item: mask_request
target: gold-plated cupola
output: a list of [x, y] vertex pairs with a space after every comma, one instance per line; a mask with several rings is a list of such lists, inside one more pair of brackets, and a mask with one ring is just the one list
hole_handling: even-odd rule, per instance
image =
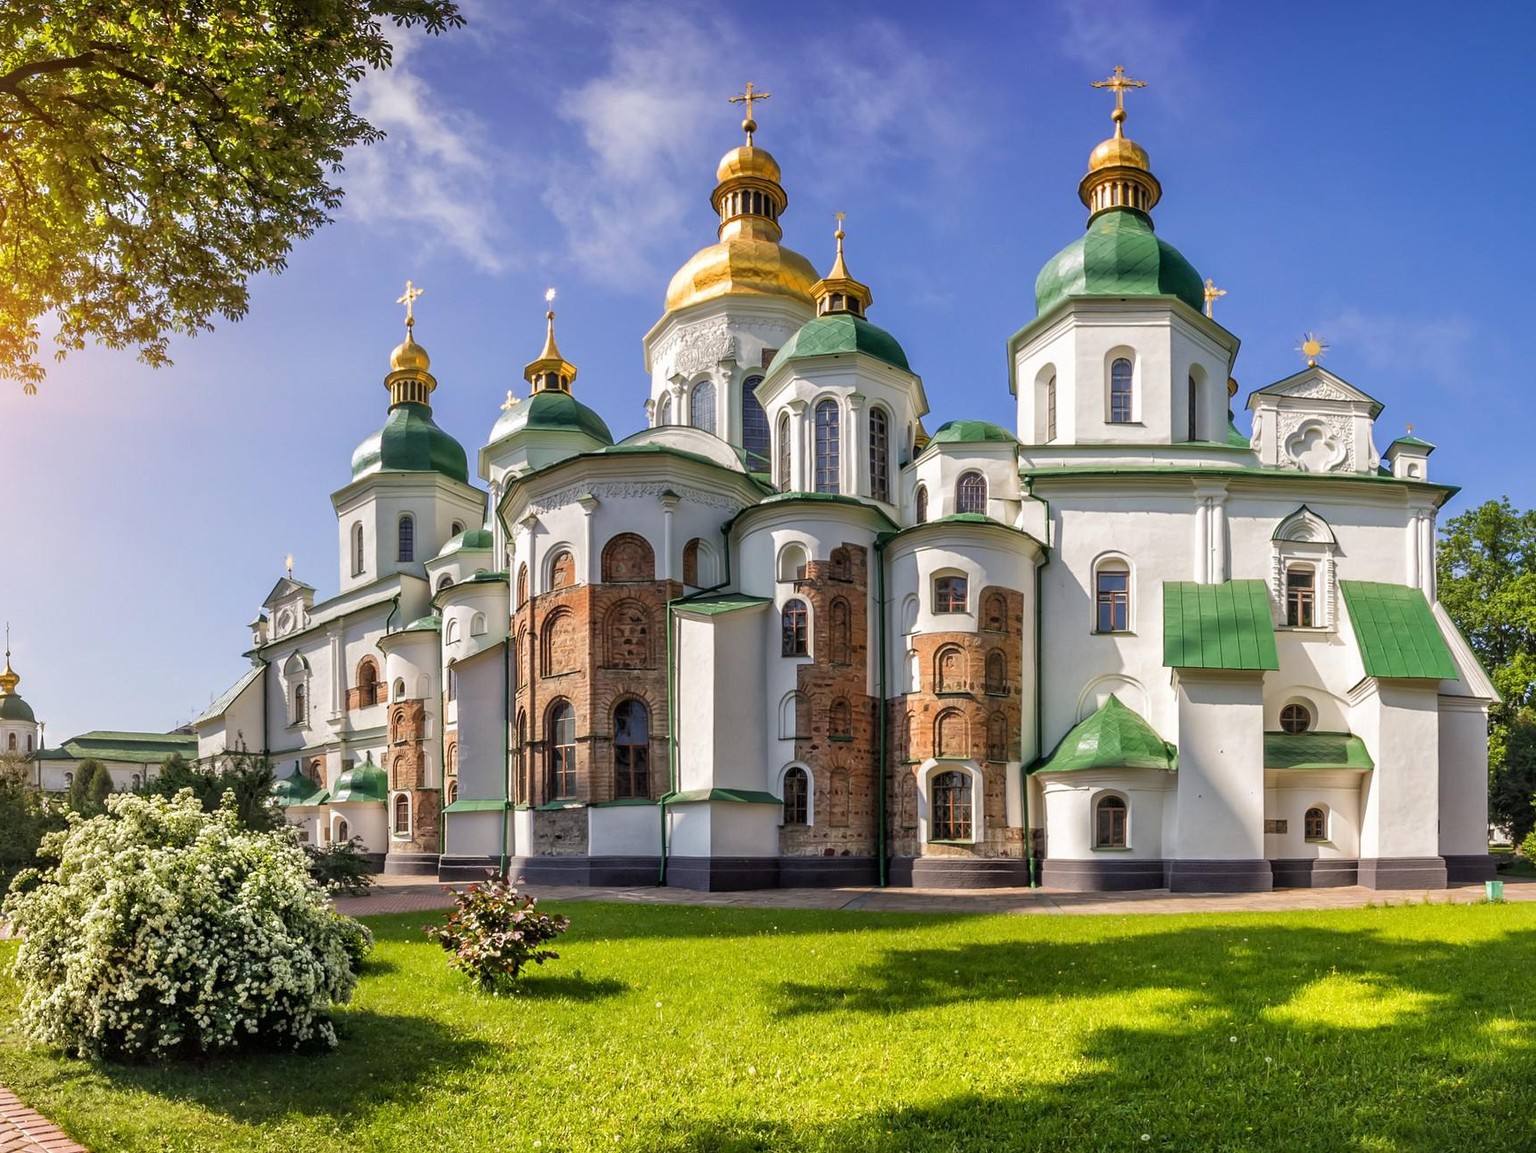
[[524, 375], [534, 394], [546, 391], [555, 391], [569, 394], [577, 372], [576, 367], [562, 357], [556, 344], [554, 333], [554, 321], [555, 313], [552, 306], [556, 291], [552, 288], [545, 293], [546, 304], [550, 306], [546, 313], [546, 340], [539, 357], [525, 366]]
[[390, 409], [402, 404], [428, 405], [430, 396], [436, 387], [436, 381], [430, 372], [430, 359], [426, 351], [414, 338], [414, 302], [425, 292], [408, 280], [403, 294], [396, 301], [406, 307], [406, 337], [393, 351], [390, 358], [391, 370], [384, 380], [390, 394]]
[[1124, 136], [1123, 125], [1125, 118], [1124, 95], [1129, 89], [1145, 88], [1145, 82], [1126, 77], [1124, 66], [1116, 65], [1112, 76], [1105, 80], [1092, 82], [1092, 86], [1112, 90], [1117, 103], [1112, 116], [1115, 127], [1113, 136], [1099, 144], [1091, 153], [1087, 172], [1079, 186], [1080, 199], [1090, 209], [1090, 220], [1103, 212], [1115, 209], [1128, 209], [1148, 216], [1161, 196], [1161, 185], [1151, 171], [1149, 156], [1144, 148]]
[[827, 276], [817, 281], [811, 288], [818, 315], [845, 313], [863, 317], [873, 300], [869, 287], [853, 278], [847, 268], [844, 255], [844, 231], [842, 225], [846, 214], [839, 212], [835, 214], [838, 223], [835, 231], [836, 255], [833, 267]]

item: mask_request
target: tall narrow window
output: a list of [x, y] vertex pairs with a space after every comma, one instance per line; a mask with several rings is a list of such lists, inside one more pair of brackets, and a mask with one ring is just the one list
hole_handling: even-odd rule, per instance
[[699, 562], [700, 542], [699, 538], [693, 538], [684, 547], [682, 560], [683, 576], [683, 582], [685, 586], [694, 587], [701, 587], [699, 572]]
[[656, 426], [665, 426], [673, 423], [672, 397], [670, 392], [664, 392], [657, 405], [656, 412]]
[[574, 710], [570, 704], [562, 701], [555, 704], [549, 715], [548, 738], [548, 787], [551, 800], [570, 799], [576, 797], [576, 727]]
[[833, 400], [826, 400], [817, 405], [815, 412], [815, 464], [814, 491], [821, 493], [838, 493], [840, 489], [840, 413], [838, 403]]
[[783, 824], [788, 825], [797, 825], [802, 826], [808, 824], [809, 804], [809, 779], [805, 768], [793, 767], [786, 771], [784, 778], [783, 797]]
[[1188, 377], [1187, 388], [1187, 399], [1188, 417], [1187, 440], [1192, 441], [1198, 440], [1198, 383], [1192, 372]]
[[1129, 631], [1129, 569], [1123, 562], [1111, 560], [1102, 564], [1096, 571], [1096, 630], [1101, 633]]
[[528, 597], [528, 565], [524, 563], [518, 567], [516, 586], [516, 603], [519, 607], [526, 602]]
[[935, 775], [932, 786], [932, 806], [933, 816], [931, 834], [932, 840], [971, 840], [973, 836], [972, 813], [972, 781], [969, 774], [961, 771], [949, 771]]
[[790, 491], [791, 450], [790, 433], [791, 422], [788, 413], [780, 414], [777, 427], [775, 481], [780, 491]]
[[1308, 841], [1321, 841], [1327, 839], [1326, 818], [1324, 810], [1319, 807], [1313, 807], [1306, 810], [1304, 817], [1304, 838]]
[[754, 391], [763, 379], [759, 374], [744, 379], [741, 385], [741, 406], [742, 444], [747, 456], [747, 467], [750, 472], [765, 473], [769, 470], [770, 440], [770, 430], [767, 416]]
[[986, 514], [987, 508], [987, 481], [981, 472], [972, 470], [962, 474], [957, 483], [956, 508], [958, 513]]
[[1057, 378], [1053, 375], [1049, 380], [1046, 387], [1046, 434], [1045, 439], [1047, 443], [1054, 442], [1057, 438]]
[[1111, 364], [1110, 397], [1110, 409], [1109, 422], [1114, 423], [1130, 423], [1133, 419], [1133, 363], [1127, 358], [1118, 358]]
[[1307, 566], [1293, 566], [1286, 571], [1286, 606], [1288, 627], [1314, 628], [1316, 622], [1315, 605], [1315, 571]]
[[1124, 848], [1127, 844], [1127, 804], [1122, 798], [1115, 796], [1105, 796], [1096, 805], [1095, 848]]
[[716, 430], [716, 392], [714, 384], [708, 380], [695, 385], [690, 395], [690, 407], [689, 418], [692, 426], [713, 434]]
[[999, 649], [993, 649], [987, 655], [985, 663], [985, 692], [990, 695], [1004, 695], [1007, 691], [1007, 671], [1005, 654]]
[[409, 514], [403, 514], [400, 518], [398, 524], [398, 559], [401, 563], [414, 561], [414, 518]]
[[293, 700], [294, 724], [304, 724], [307, 719], [307, 713], [306, 690], [304, 684], [299, 684], [294, 687]]
[[649, 713], [645, 703], [635, 698], [622, 702], [614, 713], [615, 798], [645, 798], [649, 796]]
[[926, 523], [928, 516], [928, 492], [925, 485], [918, 484], [915, 494], [915, 522], [919, 524]]
[[808, 656], [808, 611], [805, 601], [795, 598], [785, 603], [781, 616], [782, 637], [781, 642], [781, 655], [786, 656]]
[[393, 835], [397, 838], [408, 838], [410, 834], [410, 799], [405, 793], [396, 794], [393, 807]]
[[361, 522], [356, 522], [352, 527], [351, 533], [352, 553], [352, 575], [361, 576], [365, 570], [364, 537], [364, 530]]
[[869, 412], [869, 448], [870, 494], [872, 498], [881, 501], [889, 501], [889, 419], [884, 409], [875, 406]]
[[833, 600], [830, 607], [830, 659], [833, 664], [847, 665], [851, 659], [850, 626], [850, 609], [847, 601], [840, 597]]

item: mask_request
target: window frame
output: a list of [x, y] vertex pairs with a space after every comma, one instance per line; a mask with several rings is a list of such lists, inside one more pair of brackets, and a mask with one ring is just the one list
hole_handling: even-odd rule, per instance
[[[642, 698], [632, 696], [619, 701], [613, 709], [614, 799], [650, 799], [650, 708]], [[621, 712], [638, 709], [642, 720], [643, 734], [641, 739], [621, 740]], [[625, 726], [632, 730], [634, 721], [625, 721]]]
[[1048, 380], [1046, 386], [1046, 406], [1045, 439], [1046, 443], [1054, 443], [1058, 437], [1058, 401], [1057, 376], [1053, 373]]
[[[546, 714], [546, 782], [547, 799], [552, 802], [577, 800], [579, 788], [577, 758], [576, 713], [572, 703], [562, 697], [551, 703]], [[560, 727], [563, 723], [568, 725], [569, 740], [562, 743]]]
[[813, 410], [814, 450], [812, 492], [836, 495], [841, 493], [841, 464], [842, 460], [841, 407], [837, 400], [828, 397], [817, 403]]
[[775, 457], [775, 479], [778, 489], [782, 492], [790, 492], [791, 484], [792, 456], [792, 422], [789, 412], [781, 412], [776, 420], [774, 449]]
[[[1316, 720], [1316, 713], [1307, 703], [1300, 701], [1290, 701], [1281, 707], [1279, 715], [1279, 724], [1282, 732], [1291, 735], [1297, 735], [1313, 731]], [[1294, 727], [1299, 718], [1302, 727]]]
[[955, 488], [955, 508], [957, 514], [987, 515], [990, 497], [988, 480], [980, 469], [968, 469], [957, 478]]
[[[689, 410], [688, 414], [690, 426], [715, 436], [718, 426], [718, 391], [713, 380], [706, 377], [692, 385], [689, 390]], [[700, 420], [701, 415], [706, 419]]]
[[[391, 802], [390, 831], [391, 840], [412, 840], [413, 818], [413, 804], [409, 792], [397, 790]], [[405, 819], [402, 828], [401, 815], [403, 811]]]
[[931, 842], [960, 843], [975, 843], [978, 833], [975, 817], [975, 787], [974, 774], [962, 768], [942, 768], [930, 776], [928, 783], [929, 817], [926, 839]]
[[[814, 778], [808, 767], [800, 763], [793, 763], [785, 767], [781, 772], [779, 793], [781, 802], [780, 825], [786, 827], [814, 827]], [[795, 811], [791, 809], [790, 780], [796, 776], [802, 783], [802, 790], [798, 800], [798, 820], [792, 818]]]
[[[969, 585], [968, 574], [950, 571], [934, 573], [931, 582], [931, 610], [933, 614], [963, 614], [969, 612]], [[958, 604], [956, 600], [956, 584], [958, 584]]]
[[1131, 358], [1121, 355], [1114, 358], [1110, 364], [1107, 397], [1106, 424], [1136, 424], [1135, 387], [1135, 363]]
[[397, 521], [397, 563], [415, 563], [415, 524], [414, 515], [408, 511], [400, 514]]
[[364, 575], [366, 571], [365, 542], [364, 526], [361, 520], [354, 522], [351, 528], [351, 540], [353, 556], [352, 576], [357, 577]]
[[[1305, 843], [1331, 843], [1330, 828], [1330, 809], [1327, 805], [1317, 804], [1308, 806], [1303, 817], [1303, 838]], [[1313, 814], [1317, 814], [1317, 832], [1313, 831]]]
[[890, 416], [882, 405], [873, 405], [868, 411], [868, 439], [870, 495], [872, 499], [888, 503], [890, 499]]
[[[1283, 586], [1285, 627], [1293, 629], [1319, 629], [1318, 594], [1319, 566], [1307, 561], [1296, 560], [1285, 564], [1282, 580]], [[1304, 585], [1298, 579], [1303, 576], [1307, 579]]]
[[[1122, 793], [1106, 792], [1095, 797], [1092, 810], [1093, 822], [1093, 850], [1125, 851], [1131, 848], [1129, 832], [1129, 816], [1130, 808], [1128, 800]], [[1115, 818], [1111, 816], [1106, 829], [1105, 813], [1118, 813], [1118, 828]]]
[[[1134, 633], [1134, 570], [1128, 559], [1118, 554], [1109, 554], [1096, 561], [1093, 568], [1094, 583], [1092, 632], [1099, 635], [1122, 635]], [[1105, 588], [1105, 578], [1123, 577], [1124, 589]], [[1121, 610], [1122, 623], [1116, 627], [1116, 606]], [[1106, 606], [1110, 610], [1109, 627], [1104, 627]]]
[[914, 521], [918, 524], [927, 523], [929, 511], [929, 496], [927, 486], [920, 482], [916, 487], [914, 494]]
[[[755, 388], [762, 383], [763, 377], [759, 372], [744, 377], [740, 387], [741, 433], [742, 446], [747, 455], [747, 468], [749, 472], [768, 472], [773, 439], [772, 430], [767, 413], [755, 395]], [[754, 444], [760, 444], [761, 452], [755, 448]]]
[[790, 597], [781, 608], [781, 656], [787, 658], [807, 658], [811, 656], [810, 627], [810, 607], [808, 601], [800, 597]]

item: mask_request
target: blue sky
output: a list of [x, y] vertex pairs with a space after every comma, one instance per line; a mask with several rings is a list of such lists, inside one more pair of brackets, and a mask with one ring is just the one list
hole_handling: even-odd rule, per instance
[[1243, 394], [1298, 370], [1300, 334], [1315, 329], [1332, 343], [1327, 366], [1385, 402], [1381, 446], [1410, 423], [1437, 446], [1432, 475], [1464, 487], [1451, 512], [1506, 493], [1521, 507], [1534, 503], [1523, 346], [1532, 327], [1526, 271], [1534, 248], [1529, 60], [1536, 11], [1525, 5], [1054, 2], [719, 5], [475, 0], [469, 28], [439, 39], [402, 36], [395, 70], [364, 83], [360, 105], [390, 137], [349, 159], [337, 222], [295, 249], [286, 272], [255, 283], [249, 317], [173, 347], [174, 367], [151, 372], [125, 354], [93, 349], [53, 369], [39, 397], [0, 384], [0, 457], [9, 497], [0, 503], [0, 614], [13, 623], [14, 663], [52, 744], [87, 728], [164, 729], [186, 720], [242, 673], [249, 622], [292, 551], [297, 575], [329, 596], [337, 585], [336, 532], [328, 495], [347, 481], [352, 448], [385, 418], [387, 355], [402, 333], [398, 296], [408, 276], [422, 286], [417, 334], [434, 359], [437, 419], [474, 454], [542, 340], [543, 289], [557, 285], [561, 350], [580, 367], [576, 390], [622, 437], [643, 423], [642, 335], [657, 320], [671, 272], [715, 235], [708, 199], [718, 156], [739, 141], [739, 111], [724, 102], [749, 79], [774, 96], [759, 108], [759, 141], [780, 159], [789, 196], [785, 242], [827, 267], [834, 210], [846, 211], [850, 268], [875, 291], [871, 318], [901, 339], [934, 407], [927, 427], [964, 415], [1012, 424], [1004, 341], [1031, 318], [1037, 269], [1085, 225], [1075, 190], [1092, 146], [1109, 133], [1112, 99], [1088, 86], [1120, 62], [1150, 87], [1128, 97], [1128, 133], [1148, 149], [1165, 192], [1155, 225], [1228, 294], [1215, 315], [1244, 341], [1235, 369]]

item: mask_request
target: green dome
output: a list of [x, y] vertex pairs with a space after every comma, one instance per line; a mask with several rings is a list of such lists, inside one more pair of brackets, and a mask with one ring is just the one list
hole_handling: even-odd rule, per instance
[[1127, 209], [1103, 212], [1090, 222], [1084, 235], [1064, 248], [1046, 264], [1038, 275], [1035, 288], [1037, 315], [1042, 315], [1063, 299], [1074, 296], [1175, 296], [1196, 310], [1204, 308], [1203, 280], [1194, 267], [1171, 245], [1155, 236], [1150, 221], [1141, 214]]
[[487, 551], [494, 547], [494, 537], [490, 530], [481, 528], [468, 530], [454, 536], [446, 543], [438, 555], [439, 558], [464, 550]]
[[1066, 772], [1100, 769], [1152, 769], [1174, 772], [1177, 762], [1177, 750], [1173, 745], [1163, 740], [1150, 724], [1111, 694], [1104, 704], [1068, 732], [1049, 757], [1035, 766], [1031, 772]]
[[35, 716], [31, 707], [19, 696], [12, 693], [0, 695], [0, 720], [7, 721], [35, 723]]
[[487, 443], [493, 444], [517, 432], [525, 430], [581, 432], [604, 445], [613, 445], [613, 438], [605, 422], [596, 412], [567, 393], [554, 389], [545, 389], [506, 409], [493, 427]]
[[326, 790], [310, 781], [296, 767], [292, 775], [275, 781], [271, 787], [270, 794], [273, 800], [279, 807], [317, 805], [325, 803], [329, 797]]
[[333, 802], [359, 801], [364, 802], [382, 802], [387, 798], [388, 786], [386, 774], [373, 760], [370, 753], [363, 763], [346, 771], [338, 778], [335, 791], [331, 798]]
[[929, 443], [965, 443], [998, 442], [1017, 443], [1017, 438], [1006, 428], [990, 422], [979, 420], [953, 420], [942, 425], [932, 437]]
[[833, 313], [814, 318], [803, 325], [778, 352], [767, 371], [771, 373], [779, 366], [794, 360], [818, 356], [859, 352], [867, 354], [909, 373], [911, 369], [904, 350], [889, 332], [849, 313]]
[[435, 424], [429, 406], [404, 402], [392, 408], [383, 427], [362, 442], [353, 454], [352, 473], [354, 481], [376, 473], [389, 471], [436, 472], [462, 483], [468, 483], [467, 457], [464, 449], [455, 439]]

